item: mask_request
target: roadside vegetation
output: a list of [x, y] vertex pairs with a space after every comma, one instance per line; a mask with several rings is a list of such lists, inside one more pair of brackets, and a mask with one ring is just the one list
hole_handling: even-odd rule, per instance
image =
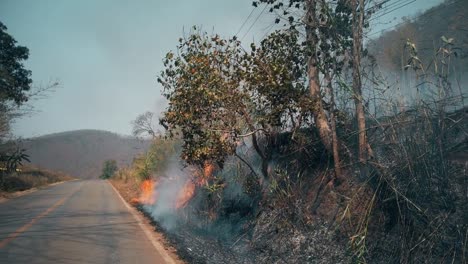
[[[148, 153], [136, 157], [130, 167], [120, 169], [113, 178], [141, 187], [135, 201], [178, 246], [179, 254], [192, 262], [226, 263], [466, 263], [468, 242], [467, 215], [467, 130], [466, 84], [457, 79], [458, 68], [466, 64], [466, 51], [456, 37], [444, 31], [435, 32], [433, 53], [422, 53], [410, 37], [402, 45], [397, 57], [401, 59], [395, 70], [385, 70], [377, 55], [363, 45], [368, 23], [381, 6], [379, 1], [278, 1], [262, 0], [253, 2], [254, 7], [263, 5], [277, 16], [277, 29], [256, 44], [245, 45], [236, 37], [226, 38], [195, 27], [180, 39], [176, 51], [169, 52], [163, 60], [165, 68], [158, 80], [169, 103], [159, 122], [167, 131], [156, 133], [150, 124], [153, 114], [144, 114], [135, 121], [135, 133], [146, 133], [154, 140]], [[467, 4], [458, 6], [467, 12]]]
[[98, 176], [102, 179], [108, 179], [114, 176], [114, 175], [118, 169], [117, 164], [118, 163], [114, 160], [108, 160], [104, 162], [102, 172], [100, 176]]
[[15, 120], [27, 114], [32, 113], [33, 109], [27, 102], [31, 100], [41, 98], [59, 85], [56, 81], [45, 87], [32, 87], [31, 71], [24, 67], [24, 62], [29, 58], [29, 52], [28, 48], [17, 44], [17, 41], [7, 32], [7, 28], [0, 20], [0, 192], [6, 192], [19, 191], [59, 181], [69, 180], [70, 177], [60, 173], [55, 173], [48, 171], [35, 168], [22, 167], [24, 162], [29, 162], [29, 156], [26, 152], [26, 149], [22, 148], [20, 140], [15, 138], [11, 132], [11, 126]]
[[72, 177], [63, 173], [34, 167], [26, 166], [22, 166], [14, 172], [7, 175], [4, 175], [3, 186], [0, 190], [0, 197], [8, 198], [16, 192], [28, 190], [33, 188], [37, 188], [46, 186], [55, 183], [64, 181], [68, 181], [73, 179]]

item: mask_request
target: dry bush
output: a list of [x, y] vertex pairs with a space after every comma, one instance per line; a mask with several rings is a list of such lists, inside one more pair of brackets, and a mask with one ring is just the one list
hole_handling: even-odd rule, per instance
[[5, 178], [5, 191], [8, 192], [22, 191], [25, 190], [39, 187], [58, 182], [65, 181], [73, 179], [72, 177], [63, 173], [34, 167], [22, 167], [21, 171], [13, 173], [9, 175]]
[[416, 95], [410, 106], [400, 104], [405, 98], [373, 103], [382, 106], [382, 112], [390, 112], [399, 109], [397, 113], [387, 116], [374, 116], [371, 123], [370, 143], [374, 151], [374, 158], [369, 162], [371, 175], [362, 182], [373, 190], [372, 203], [366, 205], [368, 213], [362, 215], [351, 242], [354, 247], [356, 259], [360, 262], [385, 263], [466, 263], [467, 231], [466, 217], [468, 213], [466, 158], [468, 131], [467, 108], [463, 105], [464, 93], [456, 94], [450, 81], [452, 46], [451, 40], [443, 40], [442, 46], [435, 54], [431, 65], [424, 65], [418, 60], [416, 47], [408, 40], [409, 54], [409, 61], [406, 67], [413, 70], [417, 82], [416, 87], [407, 87], [416, 91]]

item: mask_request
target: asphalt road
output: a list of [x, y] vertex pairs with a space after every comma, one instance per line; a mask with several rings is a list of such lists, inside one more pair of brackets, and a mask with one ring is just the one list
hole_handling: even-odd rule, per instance
[[107, 181], [99, 180], [79, 180], [52, 186], [0, 204], [0, 263], [113, 263], [167, 263], [164, 253], [159, 252], [138, 222]]

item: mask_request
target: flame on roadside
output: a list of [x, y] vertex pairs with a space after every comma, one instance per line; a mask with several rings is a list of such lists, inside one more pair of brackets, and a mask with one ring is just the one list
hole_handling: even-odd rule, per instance
[[[201, 186], [207, 185], [210, 180], [212, 180], [216, 167], [212, 162], [206, 162], [203, 167], [202, 173], [196, 174], [199, 176], [192, 179], [187, 179], [180, 190], [178, 190], [175, 199], [174, 209], [180, 209], [185, 207], [193, 197], [195, 195], [196, 187]], [[141, 183], [140, 189], [140, 198], [134, 198], [130, 201], [134, 204], [153, 205], [158, 202], [158, 193], [157, 189], [160, 182], [159, 180], [146, 180]], [[165, 178], [166, 181], [174, 181], [177, 179], [170, 177], [172, 178]]]
[[144, 180], [140, 186], [140, 197], [138, 198], [134, 198], [130, 201], [135, 204], [152, 205], [156, 202], [156, 190], [158, 183], [157, 181], [151, 180]]
[[197, 186], [203, 186], [208, 184], [208, 183], [213, 177], [214, 172], [216, 168], [214, 164], [210, 162], [206, 162], [203, 167], [203, 171], [199, 177], [195, 177], [195, 179], [188, 179], [182, 188], [178, 193], [175, 207], [178, 209], [184, 208], [193, 197], [195, 195], [195, 191]]
[[214, 164], [210, 162], [205, 162], [202, 173], [198, 174], [199, 176], [196, 180], [196, 185], [201, 186], [208, 185], [209, 181], [213, 179], [213, 175], [216, 168]]
[[176, 209], [180, 209], [186, 206], [189, 201], [191, 200], [195, 193], [196, 185], [190, 179], [186, 181], [186, 182], [182, 188], [178, 193], [178, 194], [175, 206]]

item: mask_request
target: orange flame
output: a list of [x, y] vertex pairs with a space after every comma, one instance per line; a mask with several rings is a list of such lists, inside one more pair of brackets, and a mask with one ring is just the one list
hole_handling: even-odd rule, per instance
[[197, 178], [197, 185], [199, 186], [208, 185], [208, 182], [213, 178], [213, 174], [216, 168], [214, 164], [210, 162], [205, 162], [204, 166], [203, 167], [203, 174], [198, 177]]
[[176, 202], [176, 209], [184, 208], [194, 195], [195, 193], [195, 185], [190, 178], [189, 180], [187, 180], [182, 189], [179, 191]]
[[216, 168], [214, 164], [210, 162], [206, 162], [203, 167], [203, 174], [199, 177], [195, 177], [195, 183], [192, 179], [188, 179], [182, 188], [178, 193], [176, 204], [176, 209], [179, 209], [185, 207], [195, 194], [196, 186], [200, 186], [207, 185], [212, 178], [214, 172]]
[[140, 197], [138, 198], [133, 198], [130, 203], [136, 204], [153, 205], [156, 201], [155, 195], [156, 189], [158, 182], [153, 180], [146, 180], [144, 181], [143, 181], [140, 187], [140, 192], [141, 190]]

